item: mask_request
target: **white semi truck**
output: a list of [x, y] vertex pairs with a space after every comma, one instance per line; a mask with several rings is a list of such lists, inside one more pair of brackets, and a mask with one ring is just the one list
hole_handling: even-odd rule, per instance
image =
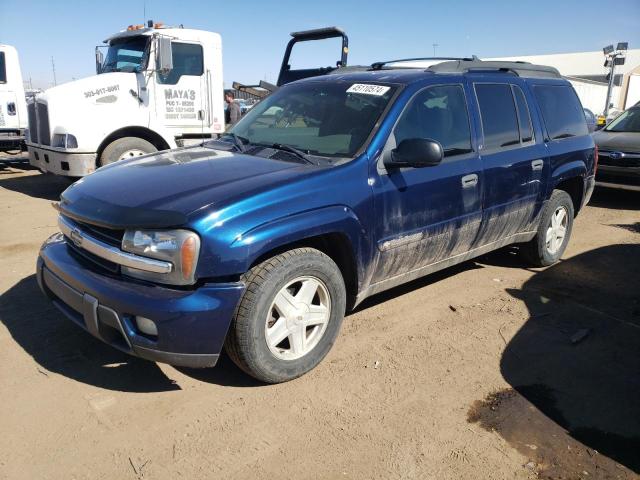
[[167, 27], [149, 22], [148, 26], [131, 26], [105, 40], [106, 55], [96, 46], [96, 75], [56, 86], [38, 95], [27, 105], [29, 124], [26, 137], [30, 163], [42, 171], [72, 177], [81, 177], [104, 165], [123, 159], [198, 142], [223, 132], [225, 128], [221, 36], [216, 33], [190, 29]]
[[0, 151], [22, 150], [24, 143], [24, 136], [27, 125], [27, 109], [24, 89], [18, 54], [14, 47], [0, 44]]

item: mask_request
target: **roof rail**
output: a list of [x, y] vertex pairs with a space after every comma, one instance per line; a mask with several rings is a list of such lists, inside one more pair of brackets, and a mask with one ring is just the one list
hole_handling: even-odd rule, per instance
[[461, 59], [439, 63], [428, 67], [427, 71], [438, 73], [462, 73], [487, 71], [498, 72], [506, 72], [514, 74], [521, 77], [530, 78], [563, 78], [556, 68], [548, 66], [537, 65], [521, 61], [483, 61], [475, 58], [473, 59]]
[[[399, 59], [384, 61], [375, 62], [370, 65], [373, 70], [378, 70], [382, 69], [385, 65], [393, 63], [409, 62], [414, 61], [455, 61], [453, 60], [462, 61], [469, 61], [478, 60], [478, 58], [474, 55], [468, 58], [466, 57], [419, 57]], [[402, 67], [405, 68], [425, 68], [421, 66], [415, 67]]]

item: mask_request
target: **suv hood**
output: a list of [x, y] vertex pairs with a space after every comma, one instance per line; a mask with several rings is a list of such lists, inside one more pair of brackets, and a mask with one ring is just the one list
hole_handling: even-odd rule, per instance
[[59, 208], [65, 214], [78, 220], [109, 228], [163, 228], [184, 225], [188, 220], [189, 214], [212, 205], [221, 206], [287, 182], [293, 178], [309, 174], [321, 167], [196, 147], [169, 151], [120, 162], [104, 167], [75, 183], [62, 193]]
[[602, 130], [593, 134], [593, 137], [599, 149], [607, 151], [613, 151], [618, 150], [628, 152], [640, 152], [640, 133], [634, 132], [610, 132]]

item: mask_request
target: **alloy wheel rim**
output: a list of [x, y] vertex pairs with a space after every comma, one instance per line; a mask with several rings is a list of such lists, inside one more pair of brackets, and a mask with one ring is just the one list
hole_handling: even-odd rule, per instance
[[311, 276], [301, 276], [286, 284], [276, 295], [268, 311], [265, 326], [265, 339], [271, 353], [280, 360], [296, 360], [306, 355], [315, 348], [325, 333], [328, 325], [331, 313], [331, 300], [326, 285], [318, 278]]
[[122, 153], [119, 159], [119, 160], [123, 160], [139, 156], [145, 155], [147, 152], [145, 152], [139, 149], [131, 149]]
[[553, 255], [559, 251], [563, 243], [566, 236], [568, 221], [568, 214], [567, 209], [563, 206], [559, 206], [552, 215], [546, 232], [545, 240], [547, 251]]

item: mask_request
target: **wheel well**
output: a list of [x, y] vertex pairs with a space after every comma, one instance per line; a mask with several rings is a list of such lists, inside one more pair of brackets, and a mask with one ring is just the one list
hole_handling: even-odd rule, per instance
[[358, 283], [356, 263], [351, 243], [349, 239], [342, 233], [330, 233], [304, 239], [280, 246], [262, 255], [255, 260], [250, 267], [251, 268], [267, 259], [283, 252], [296, 248], [305, 247], [314, 248], [322, 252], [331, 258], [336, 264], [340, 270], [345, 283], [348, 301], [347, 302], [347, 311], [353, 307], [358, 291]]
[[574, 178], [567, 179], [559, 183], [555, 188], [559, 190], [563, 190], [569, 194], [573, 202], [574, 208], [574, 215], [578, 215], [577, 214], [581, 206], [584, 192], [584, 183], [582, 177], [572, 177]]
[[109, 144], [118, 139], [126, 137], [135, 137], [143, 139], [151, 143], [159, 150], [165, 150], [170, 148], [166, 141], [156, 132], [144, 127], [135, 126], [133, 127], [126, 127], [115, 131], [105, 138], [97, 150], [97, 158], [100, 159], [103, 151]]

